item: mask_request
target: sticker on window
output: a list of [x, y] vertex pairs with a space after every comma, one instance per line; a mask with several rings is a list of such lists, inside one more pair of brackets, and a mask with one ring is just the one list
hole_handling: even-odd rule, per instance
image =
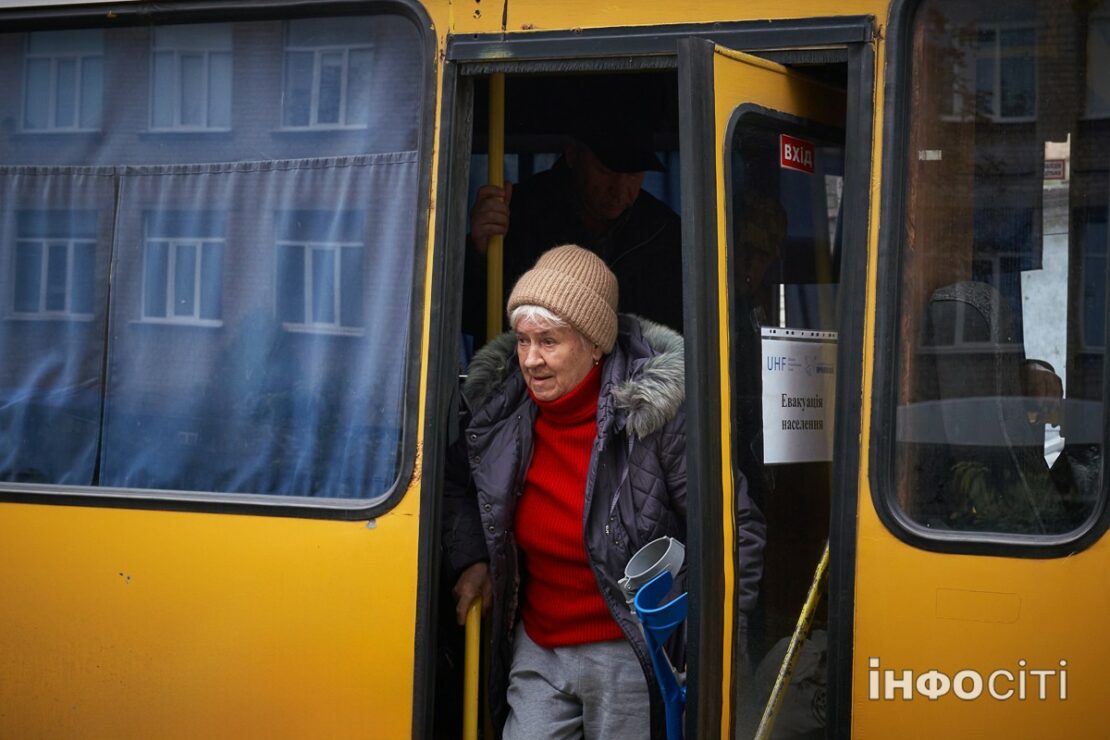
[[814, 174], [815, 162], [815, 147], [812, 142], [780, 133], [780, 167], [810, 174]]

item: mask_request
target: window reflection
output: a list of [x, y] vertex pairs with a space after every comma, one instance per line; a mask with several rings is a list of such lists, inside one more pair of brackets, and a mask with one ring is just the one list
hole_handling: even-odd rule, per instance
[[364, 213], [358, 212], [301, 211], [279, 214], [278, 265], [278, 284], [283, 287], [278, 298], [278, 313], [289, 330], [352, 330], [362, 326], [363, 277], [362, 272], [362, 240]]
[[367, 19], [332, 18], [289, 21], [286, 42], [284, 125], [288, 127], [320, 128], [365, 127], [369, 121], [370, 104], [369, 87], [372, 58], [372, 31]]
[[25, 62], [23, 128], [32, 131], [97, 130], [101, 127], [103, 70], [103, 32], [99, 30], [35, 32], [27, 34]]
[[218, 321], [221, 316], [222, 255], [225, 247], [226, 213], [211, 211], [184, 212], [180, 211], [158, 211], [147, 214], [144, 256], [143, 319], [184, 323], [198, 323]]
[[96, 246], [96, 211], [33, 210], [18, 212], [14, 258], [14, 284], [12, 309], [16, 315], [41, 317], [78, 318], [91, 317], [93, 310], [92, 299], [94, 274], [91, 268]]
[[231, 128], [232, 71], [232, 28], [230, 24], [194, 24], [154, 28], [153, 33], [151, 127], [156, 130], [225, 130]]
[[374, 500], [391, 491], [401, 472], [417, 223], [423, 57], [420, 30], [406, 17], [386, 14], [174, 25], [132, 25], [103, 29], [0, 33], [0, 66], [23, 92], [0, 99], [0, 119], [17, 122], [0, 136], [0, 328], [0, 480], [166, 490]]
[[[1086, 111], [1099, 105], [1095, 91], [1102, 73], [1087, 66], [1103, 52], [1095, 23], [1086, 39], [1072, 31], [1085, 25], [1069, 7], [1027, 0], [992, 9], [939, 0], [922, 4], [915, 21], [906, 222], [903, 257], [896, 474], [898, 506], [913, 520], [931, 529], [1032, 535], [1062, 534], [1080, 528], [1096, 509], [1102, 453], [1102, 388], [1106, 291], [1107, 130]], [[1063, 83], [1087, 73], [1085, 92]]]

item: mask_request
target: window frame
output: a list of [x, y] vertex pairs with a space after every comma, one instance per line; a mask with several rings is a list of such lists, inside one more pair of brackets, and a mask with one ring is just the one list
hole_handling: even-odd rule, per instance
[[[978, 40], [968, 48], [975, 54], [970, 62], [963, 65], [956, 65], [952, 72], [954, 80], [963, 80], [971, 93], [966, 97], [954, 89], [952, 93], [951, 112], [941, 116], [942, 120], [955, 122], [970, 121], [981, 115], [993, 123], [1031, 123], [1036, 121], [1039, 115], [1038, 72], [1036, 65], [1036, 25], [1030, 25], [1019, 22], [1000, 21], [975, 24], [976, 34], [988, 29], [994, 33], [993, 45], [989, 56], [978, 45]], [[1030, 30], [1034, 33], [1033, 60], [1033, 85], [1034, 95], [1031, 115], [1008, 116], [999, 113], [1002, 97], [1001, 71], [1003, 59], [1020, 56], [1016, 51], [1007, 52], [1001, 45], [1002, 32], [1010, 30]], [[992, 83], [991, 98], [993, 110], [984, 114], [978, 111], [976, 66], [979, 60], [988, 56], [993, 62], [994, 72]], [[969, 100], [971, 104], [967, 111]]]
[[[1106, 33], [1110, 34], [1110, 7], [1102, 6], [1091, 14], [1087, 31], [1087, 43], [1084, 52], [1085, 69], [1086, 77], [1090, 78], [1091, 59], [1090, 48], [1090, 36], [1097, 25], [1105, 28]], [[1106, 108], [1092, 113], [1090, 109], [1090, 88], [1085, 88], [1082, 120], [1101, 120], [1110, 118], [1110, 101], [1106, 102]], [[1110, 75], [1110, 71], [1105, 74]]]
[[[942, 553], [1048, 559], [1069, 556], [1097, 542], [1110, 525], [1105, 454], [1099, 477], [1099, 500], [1087, 521], [1076, 530], [1058, 535], [1032, 535], [985, 532], [931, 530], [910, 519], [899, 506], [895, 460], [897, 445], [895, 437], [898, 402], [899, 338], [906, 214], [912, 87], [914, 22], [922, 5], [929, 0], [894, 0], [888, 38], [887, 94], [884, 107], [881, 213], [888, 215], [879, 224], [876, 307], [874, 345], [870, 349], [874, 362], [873, 401], [870, 421], [869, 484], [871, 499], [880, 520], [896, 538], [918, 549]], [[1104, 405], [1110, 397], [1110, 363], [1104, 363], [1102, 383]], [[1102, 436], [1104, 453], [1110, 434], [1110, 415], [1104, 414]]]
[[[1080, 287], [1086, 287], [1088, 279], [1088, 267], [1093, 261], [1102, 262], [1101, 272], [1095, 272], [1096, 281], [1100, 279], [1105, 279], [1108, 267], [1107, 263], [1110, 259], [1110, 201], [1104, 207], [1107, 219], [1104, 226], [1106, 232], [1102, 252], [1095, 254], [1085, 254], [1081, 267]], [[1104, 314], [1104, 324], [1103, 343], [1099, 345], [1088, 343], [1086, 312], [1081, 312], [1078, 330], [1082, 350], [1090, 353], [1104, 352], [1108, 344], [1105, 335], [1105, 324], [1110, 323], [1110, 319]], [[1083, 235], [1089, 239], [1089, 220], [1085, 222], [1084, 227], [1088, 232]], [[1110, 293], [1110, 285], [1103, 281], [1103, 290]]]
[[[95, 317], [95, 299], [93, 312], [85, 313], [72, 310], [73, 298], [75, 263], [74, 254], [75, 248], [79, 245], [91, 247], [96, 252], [97, 240], [93, 237], [82, 237], [78, 236], [60, 237], [17, 236], [14, 242], [12, 253], [12, 280], [18, 280], [18, 270], [16, 266], [21, 248], [30, 244], [38, 245], [40, 250], [38, 310], [32, 311], [20, 311], [16, 305], [16, 293], [12, 290], [12, 304], [8, 307], [10, 319], [28, 321], [52, 320], [57, 321], [92, 321]], [[63, 244], [66, 248], [65, 267], [66, 276], [64, 292], [66, 308], [61, 310], [47, 308], [47, 299], [49, 268], [48, 252], [51, 248]], [[92, 288], [95, 293], [95, 280], [92, 280]]]
[[[103, 67], [104, 59], [103, 46], [99, 53], [67, 52], [63, 53], [31, 52], [30, 47], [30, 34], [24, 41], [21, 108], [19, 129], [21, 133], [38, 135], [43, 134], [94, 133], [103, 131], [103, 108], [102, 106], [100, 126], [90, 127], [81, 126], [82, 104], [84, 100], [83, 80], [85, 61], [89, 59], [99, 59], [101, 63], [101, 83], [99, 93], [103, 101]], [[50, 66], [47, 110], [48, 124], [41, 128], [27, 126], [28, 107], [30, 64], [31, 60], [47, 60]], [[58, 66], [60, 61], [75, 61], [74, 86], [74, 126], [58, 126], [57, 121]]]
[[[223, 326], [222, 311], [222, 295], [218, 295], [221, 319], [205, 319], [201, 317], [201, 303], [203, 294], [204, 256], [206, 246], [216, 246], [220, 249], [219, 270], [223, 269], [222, 259], [223, 253], [226, 249], [226, 239], [221, 237], [193, 237], [145, 236], [143, 246], [143, 271], [142, 276], [140, 320], [145, 323], [207, 327], [217, 328]], [[147, 264], [151, 245], [163, 243], [167, 246], [167, 265], [165, 287], [165, 315], [147, 315], [147, 303], [148, 277]], [[176, 255], [178, 248], [194, 246], [197, 251], [194, 267], [193, 300], [193, 311], [191, 315], [178, 314], [175, 309], [177, 300], [176, 281]]]
[[[230, 38], [228, 47], [206, 46], [202, 48], [184, 48], [179, 45], [158, 47], [156, 27], [151, 32], [150, 71], [149, 75], [150, 91], [149, 132], [154, 133], [225, 133], [234, 130], [231, 118], [232, 104], [234, 100], [234, 41]], [[198, 55], [202, 57], [203, 77], [204, 124], [187, 124], [182, 122], [182, 99], [184, 91], [184, 82], [182, 76], [182, 56]], [[228, 54], [229, 94], [228, 106], [229, 112], [229, 122], [227, 126], [210, 125], [212, 94], [210, 86], [211, 58], [215, 54]], [[172, 74], [173, 80], [171, 102], [171, 115], [173, 122], [168, 125], [156, 125], [155, 58], [160, 54], [169, 54], [173, 64]]]
[[[283, 330], [290, 332], [339, 335], [359, 337], [365, 335], [365, 326], [342, 325], [342, 250], [352, 249], [365, 250], [366, 246], [364, 242], [333, 240], [312, 240], [278, 239], [275, 243], [275, 250], [279, 252], [286, 248], [299, 248], [303, 249], [304, 321], [298, 322], [279, 319], [283, 315], [280, 292], [275, 289], [275, 314], [281, 322]], [[311, 320], [313, 301], [313, 288], [315, 272], [313, 256], [316, 251], [332, 253], [335, 257], [333, 264], [334, 297], [333, 306], [335, 321], [329, 322]], [[275, 260], [276, 271], [281, 271], [281, 254]], [[275, 274], [274, 286], [280, 282]]]
[[[398, 355], [410, 358], [399, 370], [402, 374], [396, 478], [391, 487], [372, 499], [336, 498], [90, 486], [0, 481], [0, 501], [48, 504], [282, 516], [316, 519], [371, 520], [395, 507], [411, 488], [415, 476], [423, 361], [423, 326], [428, 305], [425, 276], [429, 263], [429, 247], [432, 169], [435, 136], [436, 82], [440, 69], [436, 52], [438, 37], [428, 13], [417, 0], [381, 0], [370, 5], [354, 0], [232, 0], [216, 5], [198, 0], [185, 0], [159, 10], [156, 19], [158, 23], [182, 23], [284, 21], [299, 18], [348, 16], [363, 17], [390, 15], [411, 23], [416, 33], [416, 54], [412, 61], [419, 66], [412, 89], [419, 98], [413, 150], [417, 166], [413, 239], [393, 246], [411, 256], [412, 283], [407, 293], [409, 309], [407, 341], [396, 349]], [[70, 6], [0, 8], [0, 17], [6, 32], [52, 31], [64, 28], [151, 27], [150, 9], [137, 3], [113, 6], [113, 18], [107, 26], [102, 9], [83, 1]]]
[[[294, 132], [317, 131], [355, 131], [369, 129], [369, 123], [347, 123], [349, 97], [348, 92], [348, 85], [350, 73], [350, 57], [352, 51], [372, 51], [374, 44], [356, 45], [341, 44], [306, 46], [293, 46], [289, 39], [289, 22], [283, 30], [284, 40], [282, 63], [282, 101], [280, 130]], [[289, 88], [288, 61], [290, 53], [313, 53], [312, 83], [309, 108], [309, 122], [304, 125], [289, 124], [286, 120], [286, 108]], [[339, 89], [339, 119], [336, 123], [318, 121], [321, 80], [323, 68], [322, 56], [341, 52], [343, 57]]]

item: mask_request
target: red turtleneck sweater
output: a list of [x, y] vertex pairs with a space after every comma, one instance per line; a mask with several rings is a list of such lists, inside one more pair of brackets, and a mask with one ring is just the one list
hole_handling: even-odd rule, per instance
[[515, 517], [515, 530], [525, 569], [522, 617], [528, 636], [539, 645], [548, 648], [617, 639], [624, 636], [602, 596], [587, 557], [584, 542], [585, 487], [593, 443], [597, 434], [596, 418], [601, 378], [600, 366], [595, 366], [581, 383], [564, 396], [549, 402], [534, 400], [539, 409], [534, 428], [533, 455]]

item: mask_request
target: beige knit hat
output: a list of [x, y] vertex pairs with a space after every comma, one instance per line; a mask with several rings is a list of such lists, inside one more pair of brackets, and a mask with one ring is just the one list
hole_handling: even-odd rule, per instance
[[529, 305], [542, 306], [574, 327], [607, 354], [612, 350], [617, 334], [617, 318], [618, 290], [617, 279], [602, 259], [588, 250], [572, 244], [553, 248], [541, 255], [534, 267], [522, 275], [515, 285], [508, 300], [507, 311], [510, 315], [518, 306]]

